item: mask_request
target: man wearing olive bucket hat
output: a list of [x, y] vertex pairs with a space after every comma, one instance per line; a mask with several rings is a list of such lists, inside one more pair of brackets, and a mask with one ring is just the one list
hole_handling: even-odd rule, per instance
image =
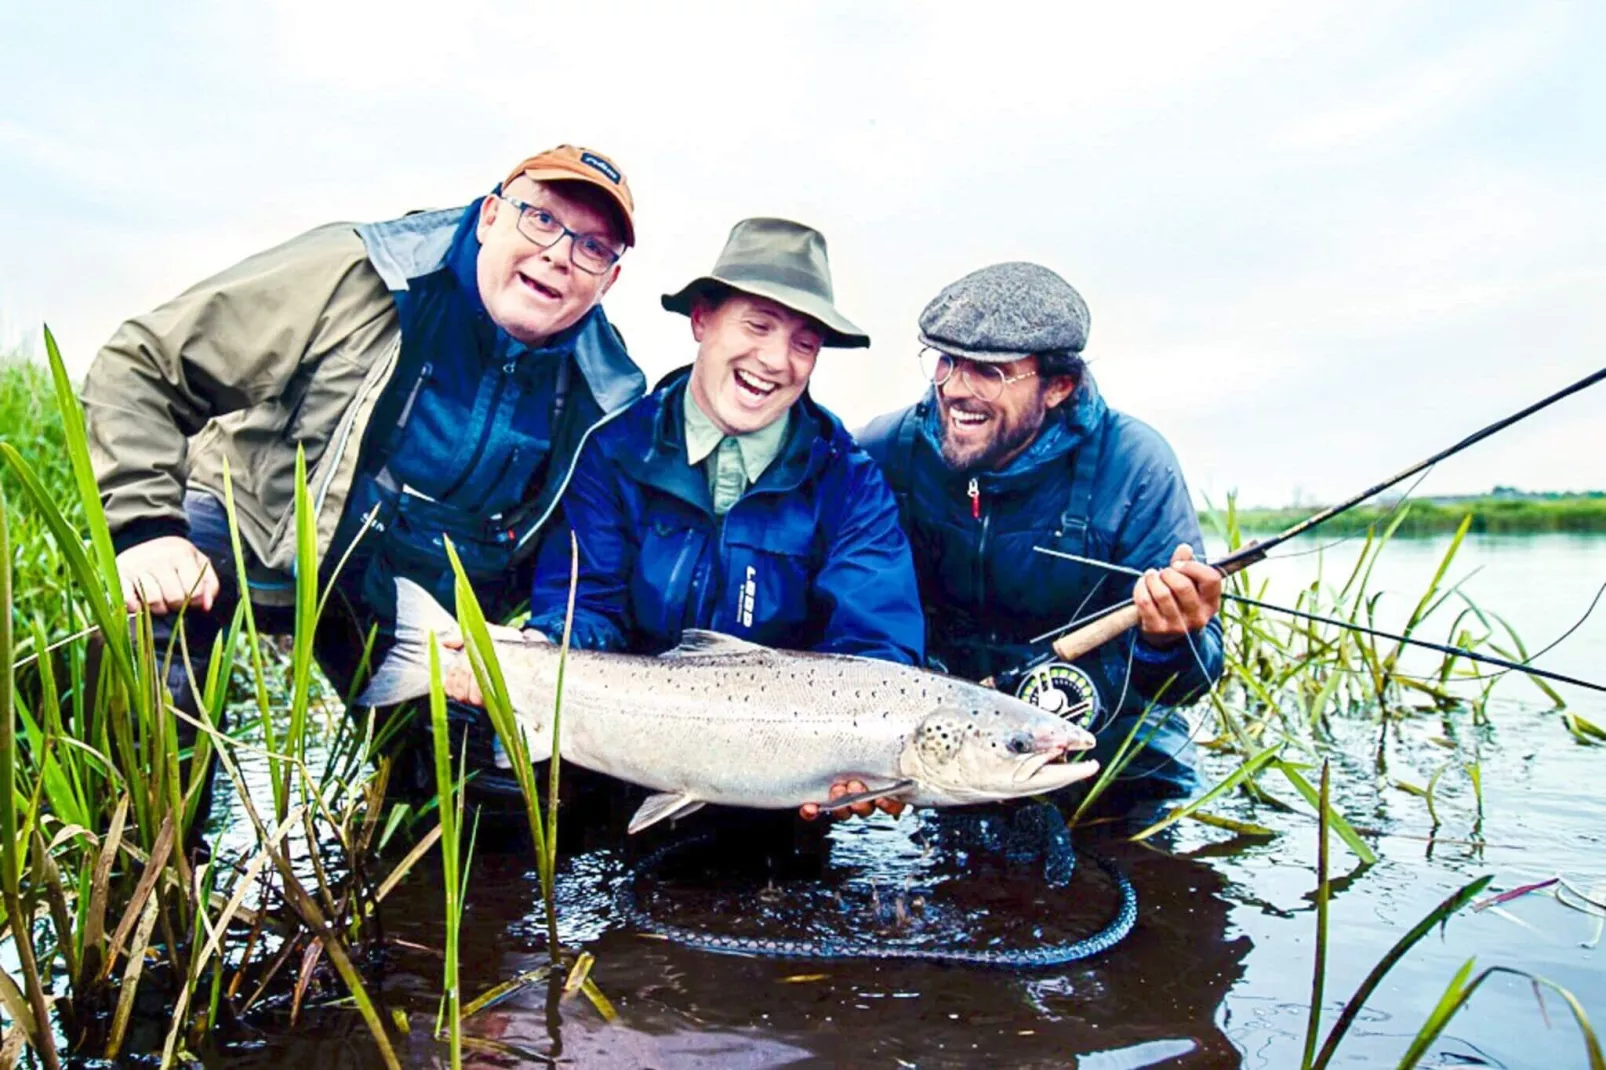
[[808, 382], [821, 348], [867, 348], [870, 339], [835, 307], [824, 236], [814, 229], [784, 219], [754, 218], [736, 224], [713, 270], [661, 299], [665, 309], [687, 316], [698, 347], [695, 363], [674, 373], [598, 433], [583, 452], [563, 501], [564, 525], [555, 528], [537, 565], [529, 625], [556, 639], [562, 630], [569, 590], [569, 529], [578, 534], [579, 567], [572, 640], [579, 647], [653, 653], [675, 646], [685, 628], [711, 629], [768, 646], [861, 655], [908, 663], [922, 660], [924, 628], [908, 542], [899, 524], [895, 502], [877, 467], [855, 444], [838, 419], [808, 396]]

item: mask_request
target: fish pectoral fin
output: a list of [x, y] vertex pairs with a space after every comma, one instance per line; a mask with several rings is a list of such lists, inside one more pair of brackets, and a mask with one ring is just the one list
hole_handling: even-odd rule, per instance
[[666, 792], [655, 794], [647, 798], [633, 816], [628, 827], [628, 834], [634, 834], [662, 820], [687, 815], [704, 806], [705, 802], [687, 794]]
[[769, 648], [719, 632], [700, 629], [686, 629], [678, 645], [659, 656], [666, 658], [697, 656], [704, 657], [745, 654], [768, 651]]
[[872, 802], [880, 799], [896, 797], [910, 793], [915, 786], [915, 781], [911, 779], [903, 779], [892, 783], [882, 788], [840, 796], [834, 799], [816, 804], [823, 811], [831, 811], [863, 803]]

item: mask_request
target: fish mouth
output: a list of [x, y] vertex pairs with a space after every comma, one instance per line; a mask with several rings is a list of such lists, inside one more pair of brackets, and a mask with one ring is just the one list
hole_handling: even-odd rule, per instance
[[1033, 755], [1022, 761], [1015, 771], [1013, 778], [1015, 783], [1031, 793], [1057, 790], [1095, 775], [1101, 764], [1093, 759], [1072, 761], [1073, 751], [1078, 753], [1086, 747], [1066, 747]]

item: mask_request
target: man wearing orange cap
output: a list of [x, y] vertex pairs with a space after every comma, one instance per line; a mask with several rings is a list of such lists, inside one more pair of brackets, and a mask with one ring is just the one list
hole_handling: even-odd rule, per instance
[[[240, 595], [224, 508], [225, 469], [229, 472], [249, 590], [259, 627], [288, 626], [293, 595], [295, 458], [303, 450], [325, 583], [346, 555], [316, 637], [318, 661], [337, 688], [348, 694], [371, 626], [378, 627], [378, 654], [388, 642], [396, 576], [408, 576], [451, 607], [454, 583], [443, 540], [449, 536], [489, 613], [507, 613], [530, 588], [526, 561], [568, 478], [578, 450], [594, 429], [642, 395], [646, 382], [599, 306], [634, 239], [632, 194], [618, 167], [600, 152], [564, 145], [520, 162], [494, 191], [468, 206], [371, 224], [331, 224], [248, 259], [121, 327], [93, 362], [84, 389], [90, 444], [129, 610], [147, 603], [158, 622], [158, 649], [163, 649], [177, 611], [184, 605], [190, 666], [176, 665], [168, 682], [180, 707], [192, 711], [213, 635], [229, 620]], [[464, 710], [471, 750], [490, 750], [489, 729]]]

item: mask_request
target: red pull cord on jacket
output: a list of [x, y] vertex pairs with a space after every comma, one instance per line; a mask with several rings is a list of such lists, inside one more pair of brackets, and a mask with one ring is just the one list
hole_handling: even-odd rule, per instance
[[973, 519], [980, 520], [980, 494], [978, 482], [974, 477], [969, 482], [967, 493], [971, 501], [971, 510]]

